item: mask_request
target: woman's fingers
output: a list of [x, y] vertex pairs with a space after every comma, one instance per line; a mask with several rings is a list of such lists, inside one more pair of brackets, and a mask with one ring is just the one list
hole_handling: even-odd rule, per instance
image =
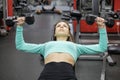
[[98, 25], [98, 27], [105, 27], [105, 24], [106, 20], [104, 18], [98, 17], [97, 16], [96, 21]]
[[105, 22], [105, 19], [100, 17], [97, 17], [96, 20], [98, 22]]
[[18, 17], [16, 21], [17, 21], [17, 25], [21, 25], [20, 26], [24, 24], [25, 22], [25, 17]]

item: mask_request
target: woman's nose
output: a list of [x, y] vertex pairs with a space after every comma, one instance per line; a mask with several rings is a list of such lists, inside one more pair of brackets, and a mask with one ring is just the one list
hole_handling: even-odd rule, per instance
[[63, 28], [65, 26], [61, 25], [60, 28]]

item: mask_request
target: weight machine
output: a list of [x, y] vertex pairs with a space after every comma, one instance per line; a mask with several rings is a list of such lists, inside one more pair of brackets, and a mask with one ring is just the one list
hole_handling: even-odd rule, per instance
[[[94, 14], [100, 16], [106, 16], [100, 12], [108, 12], [113, 11], [113, 12], [120, 9], [120, 6], [118, 4], [120, 3], [119, 0], [79, 0], [79, 6], [78, 6], [80, 11], [83, 15], [85, 18], [86, 14]], [[96, 25], [96, 23], [95, 23], [92, 25], [85, 24], [87, 23], [85, 21], [83, 17], [80, 22], [81, 22], [80, 32], [81, 31], [83, 33], [96, 33], [97, 32], [97, 28], [95, 27]], [[115, 24], [112, 28], [107, 27], [107, 32], [110, 33], [118, 33], [116, 32], [120, 31], [120, 29], [118, 29], [118, 26], [116, 24], [118, 21], [117, 19], [113, 19], [115, 20]], [[76, 22], [73, 24], [76, 25]], [[75, 0], [74, 1], [75, 3]]]

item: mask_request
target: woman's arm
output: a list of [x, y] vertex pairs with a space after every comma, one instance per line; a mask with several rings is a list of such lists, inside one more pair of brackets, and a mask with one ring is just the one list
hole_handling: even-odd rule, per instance
[[44, 52], [44, 45], [46, 44], [35, 44], [25, 43], [23, 36], [23, 30], [24, 18], [20, 18], [16, 21], [19, 21], [17, 23], [16, 34], [15, 41], [16, 47], [19, 51], [20, 50], [27, 52], [35, 53], [39, 53], [43, 54]]
[[[105, 52], [107, 50], [107, 43], [108, 43], [107, 32], [106, 32], [106, 28], [104, 23], [104, 20], [102, 18], [98, 19], [97, 24], [98, 24], [98, 28], [99, 28], [99, 44], [94, 44], [94, 45], [77, 45], [77, 50], [78, 50], [79, 54], [98, 54], [98, 53], [102, 53]], [[99, 21], [100, 20], [100, 21]], [[103, 20], [103, 21], [102, 20]]]

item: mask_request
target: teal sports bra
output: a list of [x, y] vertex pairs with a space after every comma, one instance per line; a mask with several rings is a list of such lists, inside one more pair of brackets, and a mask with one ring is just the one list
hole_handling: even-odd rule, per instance
[[75, 61], [76, 61], [79, 56], [83, 54], [96, 54], [105, 52], [107, 49], [107, 42], [108, 42], [106, 30], [105, 28], [100, 28], [99, 31], [100, 36], [99, 41], [99, 43], [98, 44], [86, 45], [77, 44], [73, 42], [67, 41], [49, 41], [44, 43], [38, 44], [27, 43], [24, 41], [23, 34], [23, 27], [18, 26], [16, 29], [16, 39], [15, 37], [16, 48], [19, 50], [26, 51], [24, 52], [36, 53], [40, 54], [44, 56], [45, 59], [49, 53], [50, 54], [57, 52], [69, 54], [72, 56]]

